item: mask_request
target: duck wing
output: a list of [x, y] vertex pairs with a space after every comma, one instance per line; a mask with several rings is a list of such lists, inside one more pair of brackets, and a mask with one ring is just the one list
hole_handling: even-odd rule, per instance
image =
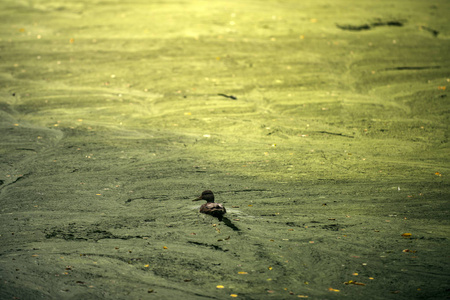
[[226, 213], [226, 210], [223, 204], [217, 203], [206, 203], [206, 204], [203, 208], [205, 212], [209, 212], [210, 213], [215, 212], [219, 213], [220, 211], [222, 214]]

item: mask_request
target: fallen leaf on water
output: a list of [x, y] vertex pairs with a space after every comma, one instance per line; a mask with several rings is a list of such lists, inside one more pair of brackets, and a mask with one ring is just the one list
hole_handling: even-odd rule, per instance
[[164, 246], [163, 245], [163, 249], [168, 249], [168, 247]]
[[308, 296], [306, 295], [297, 295], [298, 298], [308, 298]]
[[230, 294], [230, 296], [235, 298], [239, 296], [236, 294]]
[[403, 233], [401, 236], [408, 238], [410, 238], [412, 234], [410, 233]]
[[334, 289], [330, 287], [331, 288], [328, 288], [329, 291], [336, 292], [340, 292], [340, 290], [336, 289]]
[[238, 274], [248, 274], [248, 272], [243, 271], [239, 271], [241, 272], [238, 272]]
[[414, 250], [405, 249], [401, 251], [406, 253], [407, 252], [411, 253], [415, 253], [418, 251]]
[[442, 176], [442, 174], [438, 172], [435, 172], [435, 175], [438, 176]]
[[216, 288], [221, 289], [225, 288], [224, 287], [223, 285], [217, 285]]
[[345, 282], [343, 283], [347, 285], [351, 284], [356, 285], [365, 286], [365, 284], [363, 283], [351, 280], [347, 281], [349, 282]]

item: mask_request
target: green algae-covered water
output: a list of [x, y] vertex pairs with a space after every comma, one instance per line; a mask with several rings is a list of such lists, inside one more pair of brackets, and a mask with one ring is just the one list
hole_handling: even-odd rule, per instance
[[[441, 299], [449, 297], [449, 219], [450, 180], [449, 147], [450, 25], [447, 20], [450, 9], [449, 1], [296, 1], [292, 0], [250, 1], [5, 1], [0, 4], [0, 299], [227, 299]], [[214, 190], [218, 202], [224, 203], [233, 226], [198, 212], [198, 202], [191, 202], [205, 189]]]

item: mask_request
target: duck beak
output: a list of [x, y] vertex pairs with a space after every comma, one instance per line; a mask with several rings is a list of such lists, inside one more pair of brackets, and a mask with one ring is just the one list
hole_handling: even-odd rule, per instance
[[191, 201], [196, 201], [203, 200], [202, 197], [202, 196], [199, 197]]

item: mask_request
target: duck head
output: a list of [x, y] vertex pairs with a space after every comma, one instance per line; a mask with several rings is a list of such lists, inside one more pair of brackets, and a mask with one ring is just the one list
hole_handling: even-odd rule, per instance
[[213, 192], [209, 190], [206, 190], [202, 192], [201, 196], [191, 201], [193, 201], [206, 200], [208, 204], [209, 203], [213, 203], [214, 201], [214, 196]]

